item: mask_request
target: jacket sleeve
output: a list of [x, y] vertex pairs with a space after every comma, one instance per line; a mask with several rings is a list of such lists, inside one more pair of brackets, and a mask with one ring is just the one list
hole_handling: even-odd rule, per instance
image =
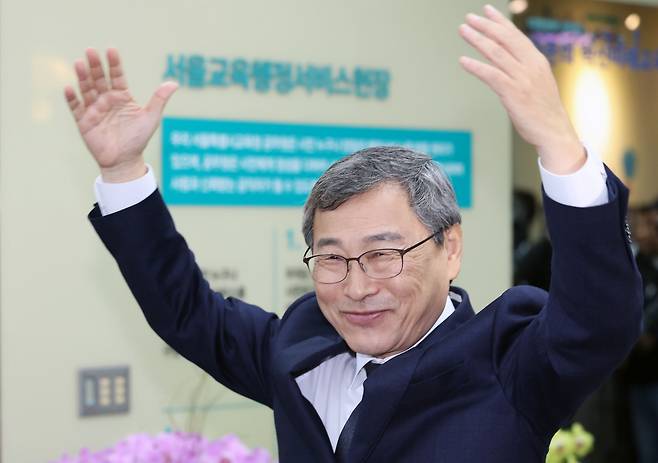
[[499, 380], [509, 400], [540, 435], [550, 436], [556, 427], [566, 425], [584, 399], [598, 387], [626, 357], [640, 333], [642, 313], [641, 281], [630, 246], [630, 234], [626, 220], [628, 191], [607, 167], [609, 203], [589, 208], [576, 208], [556, 203], [544, 194], [544, 207], [553, 249], [550, 290], [547, 299], [544, 291], [529, 287], [514, 287], [501, 297], [502, 303], [498, 304], [492, 335], [494, 362]]
[[272, 396], [269, 384], [270, 349], [280, 321], [275, 315], [236, 299], [223, 297], [210, 289], [183, 237], [176, 231], [174, 222], [157, 190], [145, 200], [129, 208], [103, 217], [97, 206], [89, 213], [89, 219], [101, 239], [116, 261], [127, 283], [140, 306], [149, 324], [162, 339], [183, 356], [203, 369], [221, 383], [238, 393], [268, 406], [272, 407]]

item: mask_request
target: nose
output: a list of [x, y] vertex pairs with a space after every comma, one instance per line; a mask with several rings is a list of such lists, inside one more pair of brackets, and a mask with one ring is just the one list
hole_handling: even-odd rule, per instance
[[351, 299], [357, 301], [363, 300], [364, 298], [377, 292], [377, 281], [369, 277], [365, 272], [362, 264], [353, 261], [348, 263], [349, 269], [346, 279], [343, 282], [345, 295]]

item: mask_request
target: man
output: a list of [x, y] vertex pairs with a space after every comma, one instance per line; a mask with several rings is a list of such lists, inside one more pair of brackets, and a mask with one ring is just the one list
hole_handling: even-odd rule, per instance
[[460, 35], [491, 62], [485, 63], [462, 57], [461, 66], [491, 87], [499, 96], [519, 133], [537, 148], [545, 187], [547, 219], [555, 245], [554, 276], [550, 294], [530, 286], [511, 289], [475, 316], [465, 290], [449, 286], [460, 270], [462, 247], [460, 217], [450, 185], [435, 164], [424, 155], [400, 148], [380, 147], [360, 151], [333, 165], [317, 182], [305, 206], [303, 230], [309, 248], [304, 257], [314, 279], [315, 291], [294, 302], [281, 319], [259, 308], [210, 291], [182, 237], [176, 231], [141, 155], [176, 84], [163, 83], [145, 108], [139, 107], [128, 93], [116, 50], [108, 51], [110, 83], [106, 81], [97, 53], [88, 49], [87, 62], [75, 62], [83, 102], [69, 86], [65, 93], [82, 135], [102, 173], [96, 184], [99, 203], [89, 218], [115, 259], [152, 327], [166, 342], [228, 387], [273, 409], [281, 462], [510, 462], [543, 462], [550, 438], [582, 401], [626, 355], [638, 334], [641, 314], [638, 278], [624, 227], [627, 193], [619, 181], [582, 147], [561, 104], [549, 64], [526, 37], [498, 11], [486, 5], [484, 17], [471, 14], [460, 28]]

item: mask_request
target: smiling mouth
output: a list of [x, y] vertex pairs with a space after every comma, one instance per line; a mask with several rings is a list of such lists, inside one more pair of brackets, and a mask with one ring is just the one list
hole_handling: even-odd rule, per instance
[[363, 326], [367, 326], [375, 324], [383, 315], [387, 310], [379, 310], [381, 311], [363, 312], [343, 312], [342, 315], [352, 324]]

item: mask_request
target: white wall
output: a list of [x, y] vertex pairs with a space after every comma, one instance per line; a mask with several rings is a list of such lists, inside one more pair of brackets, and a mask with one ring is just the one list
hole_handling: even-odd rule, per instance
[[[392, 70], [391, 98], [386, 103], [324, 97], [261, 95], [233, 90], [193, 92], [182, 88], [169, 105], [167, 115], [214, 118], [373, 126], [471, 130], [473, 134], [473, 208], [464, 212], [466, 252], [462, 274], [456, 283], [470, 290], [475, 304], [480, 307], [507, 288], [510, 278], [510, 125], [495, 96], [458, 67], [458, 55], [469, 52], [456, 33], [465, 13], [480, 8], [481, 1], [386, 0], [276, 1], [197, 0], [192, 3], [168, 0], [62, 1], [0, 0], [0, 371], [2, 462], [44, 462], [85, 446], [98, 450], [135, 431], [159, 432], [169, 425], [191, 427], [187, 413], [165, 414], [166, 405], [186, 405], [194, 386], [203, 377], [196, 368], [165, 352], [159, 339], [149, 330], [113, 262], [87, 222], [86, 215], [93, 201], [92, 182], [97, 173], [77, 134], [62, 95], [62, 86], [75, 80], [70, 65], [89, 47], [119, 47], [134, 96], [144, 103], [160, 80], [167, 52], [186, 52], [386, 67]], [[250, 300], [281, 313], [284, 301], [272, 301], [272, 267], [252, 268], [241, 262], [238, 252], [278, 252], [284, 230], [300, 222], [300, 209], [176, 208], [173, 214], [203, 265], [219, 267], [226, 263], [241, 267]], [[201, 429], [211, 438], [234, 430], [250, 445], [276, 449], [270, 411], [239, 399], [207, 380], [201, 402], [215, 405]], [[132, 367], [132, 412], [110, 418], [77, 418], [77, 368], [123, 364]], [[158, 171], [160, 167], [158, 134], [145, 155]], [[254, 229], [265, 222], [269, 226], [263, 234]], [[285, 255], [283, 261], [301, 256]]]

